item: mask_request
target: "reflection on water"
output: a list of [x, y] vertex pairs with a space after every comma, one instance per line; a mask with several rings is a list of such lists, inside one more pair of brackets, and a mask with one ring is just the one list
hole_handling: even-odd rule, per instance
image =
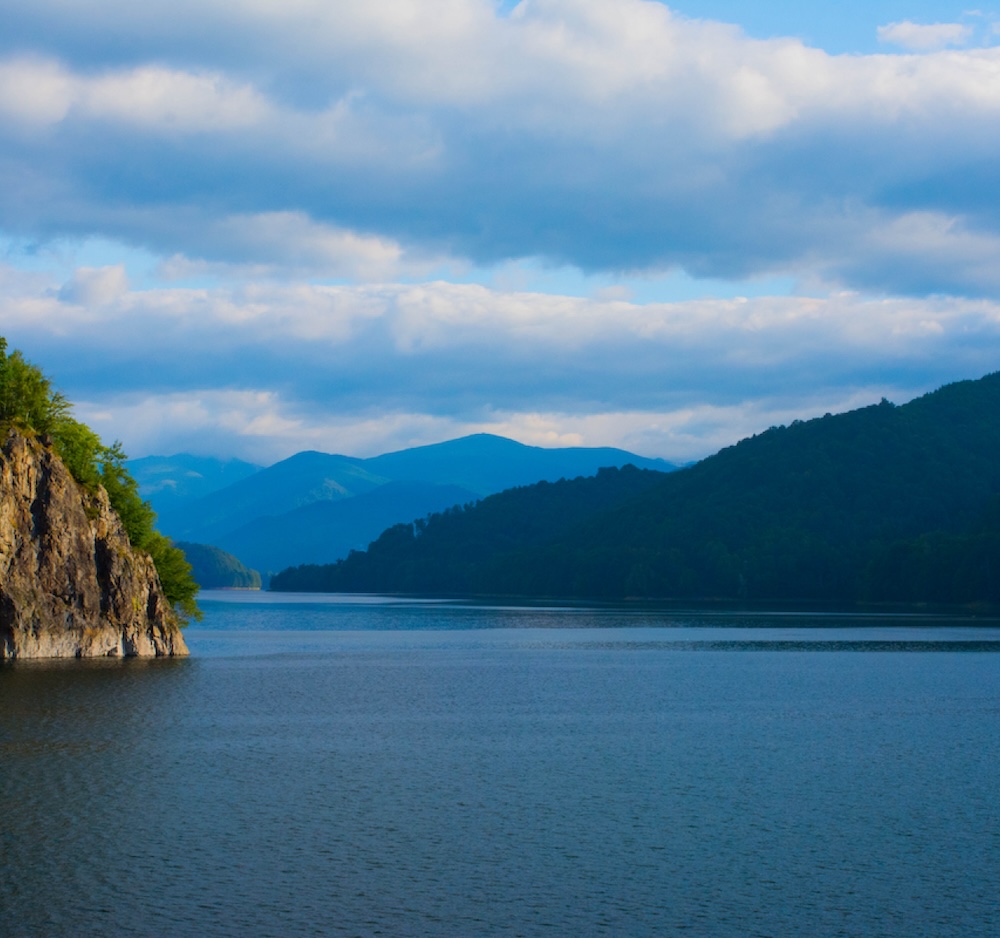
[[993, 625], [925, 619], [855, 620], [821, 617], [746, 620], [630, 610], [487, 608], [452, 604], [279, 602], [207, 598], [205, 623], [188, 631], [188, 660], [21, 663], [0, 668], [0, 935], [660, 935], [664, 934], [993, 935], [998, 929], [995, 887], [1000, 872], [999, 759], [1000, 631]]

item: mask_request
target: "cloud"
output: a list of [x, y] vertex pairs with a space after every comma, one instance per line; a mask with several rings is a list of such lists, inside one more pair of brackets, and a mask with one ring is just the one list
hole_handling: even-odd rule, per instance
[[76, 403], [76, 413], [106, 438], [114, 434], [125, 440], [129, 455], [191, 452], [228, 458], [235, 456], [266, 465], [306, 449], [351, 455], [366, 456], [455, 437], [481, 428], [446, 417], [413, 412], [336, 414], [319, 412], [271, 391], [206, 388], [179, 392], [125, 394]]
[[110, 74], [81, 84], [79, 106], [84, 113], [98, 119], [113, 120], [154, 129], [188, 132], [223, 131], [250, 127], [263, 121], [267, 115], [267, 105], [260, 94], [246, 85], [238, 85], [217, 74], [192, 74], [160, 67], [146, 66], [124, 74]]
[[[238, 215], [219, 218], [186, 239], [187, 252], [195, 257], [178, 254], [166, 259], [160, 266], [158, 273], [168, 281], [195, 278], [215, 273], [226, 277], [257, 278], [264, 276], [288, 276], [292, 274], [368, 280], [389, 279], [403, 275], [419, 275], [448, 260], [440, 257], [414, 257], [390, 239], [367, 235], [314, 222], [303, 212], [268, 212], [250, 215]], [[212, 262], [199, 259], [199, 255], [218, 255], [217, 245], [225, 245], [226, 262]]]
[[73, 78], [55, 61], [30, 58], [15, 58], [0, 63], [0, 113], [9, 120], [31, 125], [55, 124], [65, 118], [74, 99]]
[[666, 454], [679, 463], [700, 458], [767, 427], [829, 412], [839, 412], [876, 402], [893, 389], [880, 385], [854, 390], [844, 397], [809, 400], [777, 398], [724, 406], [696, 405], [661, 412], [639, 411], [585, 415], [561, 412], [491, 411], [476, 419], [404, 411], [338, 414], [320, 413], [284, 400], [273, 392], [204, 390], [156, 395], [126, 395], [101, 401], [78, 402], [76, 414], [108, 439], [117, 433], [132, 456], [189, 452], [228, 458], [233, 456], [266, 465], [306, 449], [364, 457], [477, 433], [492, 433], [537, 446], [613, 446], [643, 454]]
[[106, 307], [126, 294], [128, 287], [128, 280], [123, 264], [99, 268], [78, 268], [71, 280], [62, 286], [58, 293], [59, 299], [65, 302], [88, 307]]
[[217, 74], [201, 74], [150, 66], [92, 77], [72, 73], [55, 60], [27, 57], [10, 59], [0, 64], [0, 114], [31, 125], [53, 125], [68, 119], [118, 122], [136, 127], [172, 133], [217, 132], [247, 127], [261, 122], [267, 114], [267, 105], [260, 95], [246, 85], [238, 85]]
[[733, 25], [686, 19], [648, 0], [530, 0], [503, 17], [485, 0], [353, 4], [228, 2], [127, 4], [101, 0], [82, 13], [49, 0], [8, 6], [6, 38], [0, 45], [0, 169], [9, 183], [0, 194], [0, 216], [11, 233], [39, 239], [100, 234], [162, 255], [165, 272], [219, 270], [218, 265], [267, 265], [273, 274], [345, 276], [360, 280], [414, 274], [408, 262], [443, 257], [475, 266], [528, 257], [590, 271], [685, 270], [698, 277], [816, 276], [850, 287], [919, 294], [928, 290], [928, 268], [939, 271], [931, 290], [996, 296], [995, 279], [953, 252], [914, 251], [879, 274], [862, 245], [872, 218], [882, 231], [923, 212], [951, 219], [954, 227], [992, 240], [1000, 228], [1000, 207], [992, 197], [1000, 148], [1000, 49], [986, 48], [905, 56], [832, 56], [793, 39], [752, 40]]
[[[1000, 332], [1000, 305], [989, 301], [955, 300], [942, 297], [920, 300], [867, 298], [854, 293], [827, 297], [762, 297], [642, 304], [547, 294], [495, 291], [479, 285], [442, 282], [361, 286], [285, 285], [264, 282], [229, 288], [167, 288], [125, 291], [121, 268], [82, 269], [50, 300], [50, 291], [11, 297], [7, 304], [7, 326], [38, 337], [78, 329], [77, 341], [104, 348], [109, 357], [127, 356], [132, 348], [168, 360], [177, 348], [211, 357], [246, 355], [256, 349], [308, 361], [342, 354], [369, 375], [380, 375], [386, 365], [425, 360], [464, 370], [468, 354], [494, 358], [498, 372], [510, 362], [536, 363], [553, 370], [578, 366], [591, 357], [602, 360], [605, 369], [637, 382], [647, 366], [654, 377], [668, 355], [680, 366], [687, 355], [770, 366], [843, 350], [855, 364], [866, 354], [875, 362], [911, 355], [925, 338], [929, 321], [960, 343], [978, 345]], [[97, 302], [107, 334], [87, 336]], [[520, 374], [515, 385], [531, 378]]]
[[[214, 447], [264, 459], [304, 447], [371, 452], [485, 428], [535, 442], [617, 443], [675, 458], [699, 455], [743, 432], [882, 395], [898, 398], [995, 368], [1000, 345], [1000, 49], [982, 40], [989, 18], [965, 14], [960, 24], [890, 23], [880, 34], [907, 54], [832, 55], [792, 38], [753, 39], [735, 25], [687, 18], [652, 0], [526, 0], [502, 15], [493, 0], [388, 0], [378, 3], [234, 0], [95, 0], [85, 5], [0, 0], [0, 228], [14, 248], [0, 269], [0, 329], [134, 451]], [[711, 281], [715, 299], [640, 303], [656, 280], [679, 270], [693, 284]], [[723, 281], [786, 283], [792, 295], [734, 297]], [[516, 270], [552, 271], [547, 293], [516, 286]], [[551, 286], [570, 270], [585, 297]]]
[[680, 460], [704, 454], [733, 435], [811, 412], [834, 410], [873, 391], [898, 400], [956, 378], [978, 376], [995, 368], [1000, 352], [1000, 304], [988, 300], [873, 298], [847, 292], [824, 297], [773, 296], [652, 303], [487, 289], [480, 285], [442, 282], [339, 286], [258, 282], [225, 287], [126, 289], [121, 268], [80, 270], [62, 287], [0, 268], [6, 338], [52, 374], [71, 399], [85, 402], [94, 414], [113, 414], [110, 435], [121, 436], [134, 454], [173, 448], [225, 448], [263, 460], [303, 448], [376, 449], [415, 437], [421, 441], [474, 428], [513, 432], [526, 441], [580, 440], [655, 447], [646, 451]]
[[973, 29], [969, 24], [954, 23], [918, 24], [908, 20], [904, 20], [878, 27], [877, 34], [880, 42], [899, 46], [906, 49], [916, 51], [927, 51], [968, 44], [973, 34]]
[[857, 208], [844, 212], [838, 223], [839, 231], [798, 268], [800, 284], [809, 284], [814, 291], [839, 290], [846, 284], [870, 294], [899, 295], [918, 297], [938, 294], [988, 296], [1000, 296], [1000, 272], [995, 261], [1000, 254], [1000, 233], [974, 224], [960, 214], [931, 211], [893, 212]]

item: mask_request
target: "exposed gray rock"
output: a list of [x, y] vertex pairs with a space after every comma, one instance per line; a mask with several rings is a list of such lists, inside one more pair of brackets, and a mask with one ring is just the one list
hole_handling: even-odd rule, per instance
[[42, 442], [10, 430], [0, 448], [0, 658], [18, 658], [187, 655], [187, 650], [174, 612], [164, 595], [151, 557], [133, 548], [102, 487], [90, 494], [76, 482], [58, 456]]

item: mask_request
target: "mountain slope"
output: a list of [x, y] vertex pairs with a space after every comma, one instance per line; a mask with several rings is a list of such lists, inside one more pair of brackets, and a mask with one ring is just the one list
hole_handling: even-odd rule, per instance
[[[391, 523], [422, 517], [434, 511], [521, 484], [592, 474], [600, 467], [634, 464], [662, 470], [674, 469], [671, 464], [610, 448], [570, 448], [549, 450], [486, 434], [480, 434], [364, 459], [310, 452], [301, 453], [210, 494], [160, 511], [160, 526], [176, 538], [219, 546], [264, 572], [303, 562], [330, 562], [352, 549], [364, 547]], [[454, 501], [441, 502], [446, 488], [453, 488]], [[365, 497], [358, 506], [346, 507], [355, 497]], [[393, 483], [410, 485], [405, 493]], [[344, 510], [329, 507], [343, 502]]]
[[275, 571], [290, 565], [327, 562], [347, 555], [351, 550], [363, 549], [387, 527], [403, 519], [419, 518], [454, 505], [476, 500], [475, 493], [454, 485], [436, 485], [420, 482], [391, 482], [374, 490], [349, 499], [313, 502], [278, 516], [259, 518], [221, 537], [218, 542], [222, 548], [238, 553], [244, 562], [261, 571]]
[[259, 471], [262, 467], [237, 459], [223, 460], [186, 454], [171, 456], [152, 456], [128, 460], [126, 465], [130, 473], [139, 485], [143, 498], [149, 501], [159, 517], [169, 513], [181, 503], [199, 498], [228, 486]]
[[[353, 590], [479, 592], [616, 598], [627, 596], [832, 600], [936, 598], [906, 585], [903, 570], [896, 585], [876, 575], [894, 569], [885, 558], [912, 555], [917, 544], [937, 551], [929, 563], [943, 565], [942, 544], [950, 545], [952, 567], [974, 542], [989, 551], [991, 506], [1000, 496], [1000, 376], [999, 372], [982, 379], [950, 385], [898, 408], [886, 402], [849, 413], [771, 429], [686, 469], [664, 476], [638, 496], [568, 526], [555, 522], [529, 542], [507, 543], [495, 534], [487, 503], [460, 513], [433, 518], [422, 531], [400, 528], [386, 534], [368, 550], [312, 578], [299, 577], [294, 588]], [[531, 522], [546, 511], [551, 499], [536, 485], [506, 505], [505, 527]], [[1000, 574], [986, 557], [986, 575], [965, 590], [950, 588], [950, 598], [989, 599]], [[432, 576], [433, 570], [444, 568], [449, 575]], [[476, 551], [487, 539], [490, 550]]]
[[225, 535], [259, 517], [279, 515], [308, 503], [348, 498], [372, 490], [390, 480], [367, 471], [363, 460], [308, 451], [295, 455], [218, 491], [188, 503], [160, 519], [162, 527], [178, 538], [221, 546], [220, 539]]
[[616, 505], [628, 502], [657, 484], [664, 474], [629, 466], [599, 470], [598, 475], [516, 488], [489, 496], [470, 508], [455, 506], [424, 521], [398, 524], [384, 531], [365, 553], [355, 553], [335, 565], [301, 567], [283, 572], [270, 581], [273, 590], [325, 590], [433, 592], [460, 592], [478, 589], [477, 576], [495, 557], [548, 542], [555, 533], [565, 532]]
[[393, 479], [458, 485], [484, 496], [518, 486], [595, 474], [599, 468], [630, 464], [659, 471], [669, 471], [677, 467], [661, 459], [647, 459], [620, 449], [571, 447], [550, 449], [528, 445], [483, 432], [449, 441], [386, 454], [366, 460], [365, 465], [369, 470]]
[[201, 589], [244, 589], [259, 590], [261, 586], [261, 576], [257, 570], [249, 569], [235, 557], [216, 547], [188, 542], [178, 542], [177, 546], [183, 551], [192, 568], [192, 575]]

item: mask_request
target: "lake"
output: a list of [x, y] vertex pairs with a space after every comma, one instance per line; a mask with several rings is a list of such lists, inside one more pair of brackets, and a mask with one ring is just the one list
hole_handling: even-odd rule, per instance
[[245, 593], [206, 593], [204, 621], [186, 630], [192, 658], [173, 661], [25, 662], [0, 667], [0, 934], [7, 936], [427, 936], [653, 935], [994, 936], [1000, 932], [1000, 624], [993, 620], [895, 616], [775, 615], [557, 606], [529, 607]]

